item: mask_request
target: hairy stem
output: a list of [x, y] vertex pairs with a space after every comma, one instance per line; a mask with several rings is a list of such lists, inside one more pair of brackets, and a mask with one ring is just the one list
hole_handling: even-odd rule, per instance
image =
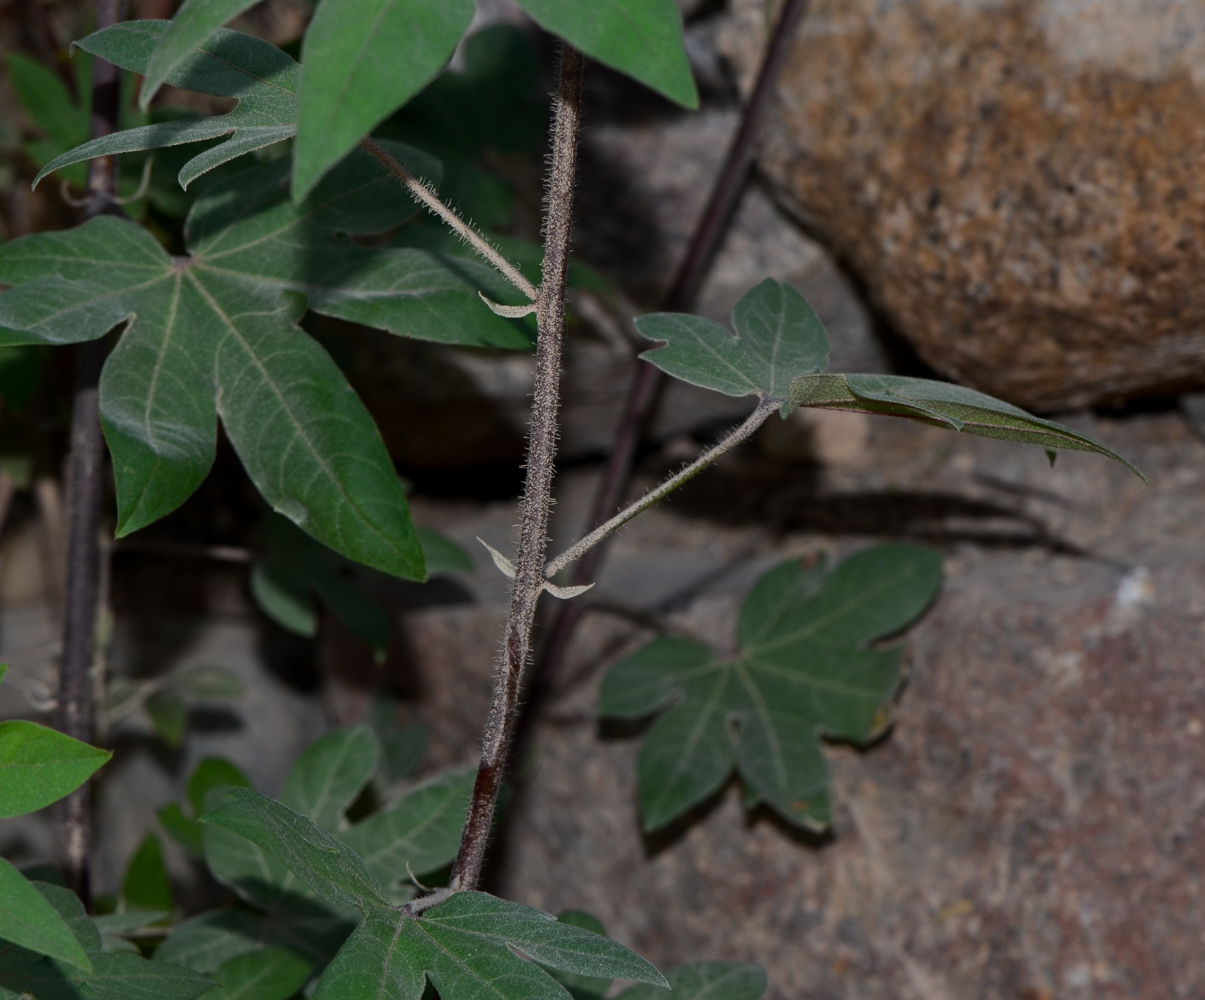
[[535, 610], [545, 581], [543, 570], [555, 459], [566, 288], [580, 113], [583, 60], [581, 52], [562, 42], [558, 90], [552, 132], [552, 160], [546, 184], [543, 279], [537, 304], [538, 334], [535, 383], [516, 574], [485, 734], [481, 759], [469, 811], [453, 873], [453, 887], [473, 890], [479, 880], [502, 776], [512, 738], [523, 671], [528, 659]]
[[749, 438], [783, 403], [783, 399], [767, 398], [762, 400], [746, 420], [715, 445], [707, 450], [695, 460], [594, 530], [547, 565], [545, 574], [550, 580], [559, 572], [586, 554], [620, 527], [680, 487], [732, 449]]
[[[794, 32], [806, 11], [809, 0], [787, 0], [768, 44], [756, 84], [743, 111], [742, 118], [671, 286], [661, 303], [662, 311], [690, 310], [728, 224], [752, 164], [762, 120], [787, 55]], [[659, 369], [648, 363], [638, 360], [613, 443], [587, 520], [587, 531], [601, 526], [622, 501], [630, 482], [637, 449], [666, 376]], [[523, 745], [531, 732], [531, 721], [567, 651], [576, 626], [590, 605], [583, 601], [573, 601], [560, 606], [537, 653], [526, 704], [516, 738], [516, 756], [522, 756]], [[570, 579], [571, 585], [583, 585], [596, 579], [606, 546], [596, 546], [577, 562]]]
[[535, 302], [539, 295], [538, 289], [481, 234], [459, 216], [455, 210], [441, 201], [434, 189], [413, 175], [381, 146], [371, 138], [364, 138], [360, 143], [362, 147], [382, 164], [388, 172], [401, 182], [420, 203], [449, 226], [459, 237], [497, 270], [531, 301]]
[[[98, 409], [98, 383], [107, 348], [102, 338], [77, 346], [69, 468], [69, 530], [58, 704], [59, 726], [64, 733], [86, 743], [92, 740], [93, 717], [91, 672], [100, 569], [98, 533], [103, 484], [104, 452]], [[60, 809], [59, 852], [68, 886], [91, 908], [89, 861], [92, 835], [91, 796], [88, 782], [62, 801]], [[98, 57], [93, 64], [90, 136], [95, 139], [117, 130], [121, 81], [118, 68]], [[117, 167], [113, 156], [90, 160], [88, 171], [89, 215], [103, 212], [112, 204]], [[98, 0], [96, 23], [97, 30], [117, 24], [123, 17], [124, 0]]]

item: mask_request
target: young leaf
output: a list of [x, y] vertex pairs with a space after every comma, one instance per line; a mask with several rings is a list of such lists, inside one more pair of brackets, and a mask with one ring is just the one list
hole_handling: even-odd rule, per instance
[[249, 789], [231, 789], [226, 792], [226, 805], [207, 814], [201, 822], [221, 826], [251, 841], [289, 869], [323, 900], [333, 906], [359, 909], [371, 913], [382, 907], [389, 908], [391, 903], [383, 888], [357, 855], [306, 817], [282, 804]]
[[716, 322], [688, 314], [650, 314], [636, 319], [637, 330], [647, 339], [666, 342], [666, 346], [647, 351], [640, 356], [678, 379], [734, 396], [754, 395], [783, 401], [791, 394], [792, 378], [827, 368], [829, 344], [822, 325], [804, 298], [790, 285], [768, 278], [738, 300], [731, 314], [735, 335]]
[[698, 108], [698, 96], [684, 46], [682, 19], [674, 0], [596, 0], [589, 4], [550, 0], [518, 0], [519, 4], [546, 30], [563, 38], [587, 55], [635, 79], [690, 110]]
[[185, 0], [168, 26], [145, 69], [145, 78], [139, 97], [140, 107], [145, 110], [160, 87], [189, 55], [204, 44], [219, 28], [255, 4], [258, 0]]
[[408, 870], [418, 876], [444, 867], [455, 859], [476, 773], [476, 768], [463, 768], [444, 773], [414, 788], [398, 801], [339, 834], [340, 839], [361, 857], [369, 870], [385, 886], [407, 880]]
[[110, 752], [93, 747], [46, 727], [22, 719], [0, 723], [0, 818], [14, 817], [38, 810], [60, 799], [76, 789], [112, 756]]
[[662, 637], [617, 664], [603, 681], [599, 714], [632, 718], [662, 712], [646, 737], [639, 760], [640, 801], [645, 829], [656, 830], [721, 788], [735, 765], [755, 801], [764, 800], [792, 823], [819, 829], [830, 823], [827, 767], [817, 739], [822, 735], [862, 743], [882, 726], [899, 678], [900, 649], [871, 649], [868, 644], [899, 631], [917, 618], [933, 599], [942, 579], [938, 554], [908, 545], [882, 545], [856, 555], [818, 581], [794, 562], [773, 569], [754, 587], [743, 606], [737, 635], [741, 651], [734, 657], [717, 657], [701, 643]]
[[[118, 132], [86, 143], [52, 160], [36, 175], [34, 186], [51, 171], [99, 156], [185, 144], [227, 136], [226, 140], [205, 150], [184, 164], [177, 179], [184, 188], [204, 173], [239, 156], [289, 138], [296, 133], [299, 65], [274, 45], [234, 31], [220, 29], [183, 59], [165, 80], [172, 85], [210, 95], [237, 98], [238, 104], [232, 112], [209, 118], [166, 121]], [[101, 30], [76, 43], [81, 48], [124, 69], [143, 74], [171, 22], [144, 20], [126, 22]]]
[[367, 725], [356, 725], [332, 731], [310, 745], [300, 756], [292, 767], [280, 796], [280, 803], [306, 816], [324, 830], [334, 831], [347, 824], [343, 813], [358, 797], [376, 770], [379, 753], [377, 737]]
[[83, 948], [64, 919], [33, 885], [7, 861], [0, 857], [0, 938], [29, 950], [61, 960], [73, 966], [92, 972], [92, 966]]
[[156, 834], [150, 833], [145, 838], [130, 862], [123, 882], [121, 894], [125, 906], [129, 908], [165, 911], [169, 913], [175, 908], [170, 881], [164, 863], [161, 844]]
[[1120, 462], [1145, 481], [1141, 472], [1125, 459], [1087, 436], [1056, 422], [1039, 418], [993, 397], [954, 384], [901, 376], [851, 374], [847, 375], [810, 375], [797, 378], [792, 382], [790, 400], [794, 406], [840, 409], [904, 417], [933, 425], [977, 435], [1038, 445], [1048, 448], [1063, 448], [1100, 454]]
[[304, 984], [312, 968], [311, 963], [284, 949], [272, 946], [235, 956], [223, 963], [214, 974], [214, 978], [222, 987], [211, 995], [213, 1000], [287, 1000]]
[[619, 994], [616, 1000], [702, 1000], [760, 1000], [768, 986], [765, 970], [756, 965], [727, 961], [709, 961], [680, 966], [667, 972], [666, 977], [672, 989], [672, 994], [661, 988], [645, 985], [633, 986]]
[[351, 150], [371, 129], [418, 92], [443, 68], [474, 16], [473, 0], [323, 0], [317, 7], [303, 43], [303, 66], [292, 192], [298, 201], [309, 193], [325, 172]]
[[552, 915], [478, 892], [460, 892], [423, 913], [420, 920], [398, 911], [373, 913], [359, 927], [325, 971], [314, 994], [314, 1000], [354, 1000], [367, 995], [404, 1000], [420, 1000], [427, 979], [445, 1000], [473, 1000], [485, 996], [503, 1000], [563, 1000], [566, 991], [538, 966], [515, 955], [516, 950], [544, 965], [579, 974], [661, 984], [666, 982], [649, 963], [622, 946], [592, 932], [557, 922]]

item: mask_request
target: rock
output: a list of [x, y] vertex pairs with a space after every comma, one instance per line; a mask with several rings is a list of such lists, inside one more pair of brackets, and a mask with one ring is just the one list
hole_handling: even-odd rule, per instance
[[[764, 140], [761, 166], [781, 201], [859, 274], [877, 305], [931, 366], [952, 378], [1034, 409], [1052, 411], [1205, 385], [1205, 296], [1199, 278], [1205, 258], [1199, 233], [1205, 222], [1205, 198], [1197, 171], [1205, 150], [1205, 4], [1198, 0], [815, 0], [794, 43]], [[768, 0], [733, 0], [733, 14], [722, 43], [747, 91], [771, 20]]]

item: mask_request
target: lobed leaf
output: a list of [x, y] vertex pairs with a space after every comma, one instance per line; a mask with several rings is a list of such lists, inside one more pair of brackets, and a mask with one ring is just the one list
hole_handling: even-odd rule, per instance
[[822, 325], [804, 298], [790, 285], [768, 278], [738, 300], [731, 314], [735, 335], [714, 321], [688, 314], [652, 314], [636, 319], [637, 330], [647, 339], [666, 342], [666, 346], [645, 352], [641, 357], [679, 379], [733, 396], [754, 394], [766, 398], [786, 400], [791, 392], [792, 379], [805, 373], [820, 372], [827, 368], [829, 344]]
[[666, 976], [673, 993], [657, 987], [645, 985], [633, 986], [619, 994], [616, 1000], [688, 1000], [760, 1000], [767, 988], [766, 971], [757, 965], [727, 961], [709, 961], [680, 966], [667, 972]]
[[91, 963], [71, 928], [60, 914], [28, 880], [7, 861], [0, 857], [0, 938], [31, 951], [57, 959], [88, 972], [92, 971]]
[[[237, 98], [237, 106], [227, 114], [205, 118], [166, 121], [130, 129], [92, 140], [52, 160], [35, 176], [34, 187], [49, 172], [99, 156], [179, 145], [226, 137], [225, 141], [210, 147], [185, 163], [177, 178], [184, 189], [200, 175], [239, 156], [290, 138], [296, 132], [297, 102], [300, 74], [297, 63], [274, 45], [241, 33], [220, 29], [188, 54], [165, 79], [171, 85], [205, 94]], [[126, 70], [145, 74], [153, 56], [171, 22], [151, 20], [128, 21], [96, 32], [76, 44], [81, 48]]]
[[303, 63], [292, 187], [295, 199], [304, 198], [328, 169], [345, 156], [370, 130], [421, 90], [446, 64], [474, 16], [473, 0], [321, 0], [304, 38], [302, 58]]
[[[568, 992], [574, 1000], [602, 1000], [609, 990], [613, 982], [611, 977], [589, 976], [571, 972], [563, 972], [549, 969], [550, 973]], [[575, 910], [567, 910], [557, 915], [557, 921], [607, 937], [606, 930], [600, 921], [587, 912]]]
[[548, 31], [563, 38], [587, 55], [637, 80], [688, 109], [698, 108], [698, 95], [684, 46], [681, 14], [673, 0], [596, 0], [588, 5], [557, 0], [518, 0], [520, 6]]
[[791, 385], [791, 405], [849, 410], [904, 417], [933, 425], [977, 435], [1043, 446], [1096, 453], [1120, 462], [1145, 481], [1143, 474], [1127, 460], [1089, 437], [1059, 423], [1034, 416], [1014, 406], [977, 391], [950, 383], [892, 375], [849, 374], [845, 375], [813, 375], [796, 378]]
[[221, 27], [254, 5], [259, 0], [184, 0], [163, 35], [146, 66], [144, 82], [139, 97], [140, 108], [146, 110], [155, 94], [182, 62], [198, 49]]
[[598, 710], [603, 715], [633, 718], [660, 712], [646, 738], [639, 758], [639, 794], [645, 829], [658, 829], [722, 787], [735, 767], [749, 790], [749, 804], [763, 800], [790, 821], [810, 828], [829, 824], [828, 770], [817, 739], [822, 735], [862, 743], [881, 727], [899, 679], [900, 649], [870, 649], [870, 644], [906, 627], [932, 602], [941, 580], [940, 558], [934, 553], [908, 545], [882, 545], [856, 555], [829, 573], [788, 563], [769, 571], [754, 587], [743, 606], [737, 633], [740, 650], [735, 657], [716, 657], [701, 643], [662, 637], [618, 663], [604, 679]]
[[111, 757], [111, 753], [88, 745], [49, 728], [22, 719], [0, 723], [0, 818], [14, 817], [38, 810], [64, 797], [82, 784]]
[[558, 922], [552, 915], [478, 892], [461, 892], [422, 913], [418, 920], [401, 911], [373, 913], [360, 926], [321, 977], [314, 1000], [350, 1000], [368, 995], [396, 1000], [420, 1000], [427, 979], [445, 1000], [479, 1000], [486, 997], [501, 1000], [565, 1000], [566, 990], [538, 966], [515, 955], [515, 950], [545, 965], [578, 974], [664, 984], [664, 980], [652, 965], [622, 946], [591, 931]]

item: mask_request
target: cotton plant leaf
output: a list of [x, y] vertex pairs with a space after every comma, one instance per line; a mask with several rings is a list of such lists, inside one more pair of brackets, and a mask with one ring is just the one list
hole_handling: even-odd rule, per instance
[[252, 842], [295, 874], [322, 900], [332, 906], [371, 912], [393, 905], [384, 889], [358, 856], [330, 834], [322, 830], [307, 817], [278, 802], [249, 789], [231, 789], [226, 792], [226, 804], [206, 814], [201, 822], [222, 827]]
[[650, 314], [636, 319], [637, 330], [647, 339], [666, 342], [664, 346], [643, 353], [641, 357], [674, 377], [733, 396], [756, 395], [766, 398], [786, 400], [791, 393], [792, 379], [805, 374], [823, 372], [827, 366], [829, 346], [822, 324], [804, 298], [790, 285], [768, 278], [743, 296], [734, 307], [732, 317], [735, 335], [713, 320], [686, 314]]
[[267, 947], [230, 958], [217, 969], [212, 977], [221, 985], [211, 996], [212, 1000], [289, 1000], [308, 978], [313, 965], [288, 950], [276, 947]]
[[90, 746], [49, 728], [24, 720], [13, 720], [0, 723], [0, 818], [15, 817], [38, 810], [62, 798], [77, 788], [111, 757], [111, 752]]
[[761, 1000], [768, 986], [765, 970], [757, 965], [728, 961], [707, 961], [680, 966], [665, 972], [672, 991], [648, 985], [635, 985], [618, 994], [616, 1000], [708, 1000]]
[[418, 785], [396, 802], [338, 833], [340, 840], [358, 854], [368, 868], [381, 884], [390, 886], [408, 879], [410, 872], [419, 877], [448, 865], [455, 859], [471, 796], [476, 773], [476, 768], [461, 768], [446, 772]]
[[367, 995], [398, 1000], [420, 1000], [428, 979], [444, 1000], [475, 1000], [486, 996], [498, 1000], [564, 1000], [567, 991], [538, 966], [519, 957], [516, 951], [544, 965], [579, 974], [664, 984], [664, 980], [652, 965], [622, 946], [588, 930], [557, 922], [552, 915], [478, 892], [460, 892], [422, 913], [420, 920], [400, 911], [373, 913], [359, 927], [321, 977], [314, 995], [315, 1000], [352, 1000]]
[[941, 559], [936, 553], [909, 545], [891, 544], [865, 550], [826, 574], [821, 566], [808, 570], [791, 561], [772, 570], [756, 584], [743, 605], [737, 632], [739, 651], [735, 656], [718, 656], [701, 643], [662, 636], [616, 665], [603, 682], [599, 705], [600, 715], [633, 718], [658, 714], [642, 745], [639, 761], [639, 796], [645, 829], [656, 830], [707, 798], [725, 783], [735, 768], [748, 789], [747, 805], [763, 800], [793, 824], [822, 829], [830, 822], [828, 770], [819, 742], [821, 736], [862, 743], [884, 727], [900, 675], [901, 648], [875, 648], [870, 644], [894, 634], [915, 620], [933, 600], [941, 581]]
[[294, 198], [303, 199], [326, 172], [379, 123], [416, 94], [443, 68], [472, 20], [475, 6], [472, 0], [323, 0], [318, 6], [304, 38], [297, 136], [292, 183]]
[[[563, 972], [552, 969], [547, 969], [552, 976], [563, 986], [574, 1000], [601, 1000], [609, 990], [613, 982], [611, 977], [588, 976], [570, 972]], [[558, 921], [605, 937], [608, 936], [602, 923], [591, 914], [577, 910], [566, 910], [556, 916]]]
[[567, 3], [562, 0], [518, 0], [520, 6], [548, 31], [563, 38], [588, 56], [631, 77], [688, 109], [698, 108], [698, 95], [684, 47], [682, 17], [674, 0], [595, 0], [591, 4]]
[[58, 912], [20, 872], [7, 861], [0, 857], [0, 939], [37, 953], [51, 957], [88, 972], [92, 970], [91, 962], [72, 930]]
[[197, 49], [201, 48], [218, 29], [254, 5], [259, 0], [185, 0], [167, 27], [146, 65], [144, 82], [139, 97], [140, 107], [144, 110], [148, 108], [152, 99], [171, 74]]
[[[177, 176], [184, 189], [202, 174], [235, 158], [292, 137], [296, 131], [300, 66], [276, 46], [241, 33], [221, 28], [198, 46], [166, 76], [167, 84], [209, 95], [237, 98], [237, 107], [225, 115], [160, 122], [122, 131], [85, 143], [47, 163], [35, 178], [34, 185], [52, 171], [99, 156], [124, 153], [224, 138], [188, 161]], [[129, 71], [144, 74], [171, 21], [142, 20], [125, 22], [97, 32], [75, 44], [84, 50]]]
[[1038, 445], [1048, 449], [1058, 448], [1096, 453], [1120, 462], [1145, 481], [1143, 474], [1123, 457], [1085, 435], [1059, 423], [1034, 416], [1016, 407], [987, 395], [955, 384], [902, 376], [857, 374], [803, 375], [792, 382], [790, 400], [793, 405], [854, 411], [903, 417], [971, 434]]
[[375, 733], [367, 725], [355, 725], [332, 731], [311, 744], [298, 758], [291, 769], [279, 798], [281, 803], [306, 816], [321, 828], [334, 832], [347, 825], [344, 812], [357, 799], [376, 771], [379, 755], [379, 745]]
[[313, 965], [327, 964], [356, 925], [320, 908], [305, 909], [298, 907], [277, 913], [263, 914], [244, 909], [209, 911], [182, 922], [155, 951], [156, 960], [168, 961], [202, 973], [213, 973], [233, 958], [268, 947], [285, 949]]
[[170, 880], [167, 873], [160, 840], [153, 832], [145, 837], [129, 863], [121, 889], [121, 899], [127, 908], [165, 911], [169, 913], [175, 908]]
[[40, 958], [20, 949], [12, 949], [0, 955], [0, 996], [22, 997], [30, 996], [43, 1000], [193, 1000], [212, 989], [215, 983], [207, 977], [163, 961], [151, 961], [129, 952], [97, 952], [91, 955], [92, 973], [86, 973], [51, 959]]

